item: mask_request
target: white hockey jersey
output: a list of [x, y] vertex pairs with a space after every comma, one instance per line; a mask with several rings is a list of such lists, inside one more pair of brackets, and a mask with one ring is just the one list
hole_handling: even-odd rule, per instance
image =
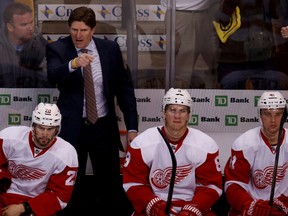
[[[230, 203], [232, 203], [232, 211], [241, 213], [241, 208], [244, 202], [249, 198], [256, 199], [269, 200], [270, 198], [272, 180], [275, 160], [275, 153], [276, 146], [272, 147], [270, 145], [261, 131], [261, 127], [257, 127], [249, 130], [236, 139], [232, 146], [231, 155], [225, 167], [225, 190]], [[288, 163], [288, 142], [286, 129], [284, 129], [282, 135], [279, 157], [277, 172], [276, 183], [274, 195], [275, 198], [281, 195], [288, 196], [288, 177], [287, 173]], [[239, 191], [239, 186], [244, 189]]]
[[[193, 203], [197, 204], [200, 209], [210, 209], [212, 205], [216, 202], [222, 192], [222, 177], [218, 154], [219, 150], [217, 145], [214, 140], [202, 132], [193, 128], [189, 128], [187, 134], [182, 143], [178, 145], [174, 153], [177, 161], [176, 175], [173, 196], [173, 204], [182, 206], [187, 202]], [[123, 174], [123, 185], [125, 190], [135, 209], [135, 215], [145, 215], [145, 209], [149, 201], [156, 196], [166, 201], [167, 199], [172, 170], [172, 165], [170, 153], [159, 131], [155, 127], [147, 130], [137, 136], [132, 142], [128, 149], [124, 165]]]
[[[70, 198], [76, 179], [78, 167], [78, 160], [76, 151], [73, 146], [58, 136], [49, 148], [42, 150], [35, 148], [32, 138], [31, 128], [24, 126], [17, 126], [15, 127], [8, 127], [0, 132], [0, 167], [4, 165], [8, 165], [7, 170], [11, 175], [12, 181], [10, 188], [7, 191], [6, 195], [10, 197], [23, 197], [23, 201], [28, 201], [35, 215], [55, 215], [57, 211], [63, 209], [67, 204]], [[0, 195], [5, 197], [5, 193]]]

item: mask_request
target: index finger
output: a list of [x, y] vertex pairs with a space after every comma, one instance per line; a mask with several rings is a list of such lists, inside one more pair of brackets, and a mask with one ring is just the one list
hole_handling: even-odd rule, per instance
[[90, 61], [94, 61], [92, 60], [94, 59], [92, 55], [88, 54], [87, 53], [84, 57]]

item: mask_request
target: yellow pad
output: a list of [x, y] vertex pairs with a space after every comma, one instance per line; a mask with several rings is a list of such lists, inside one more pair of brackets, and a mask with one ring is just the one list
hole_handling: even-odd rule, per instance
[[222, 24], [215, 21], [213, 21], [214, 26], [216, 31], [219, 38], [222, 42], [223, 43], [225, 43], [229, 37], [231, 35], [238, 29], [240, 28], [241, 24], [241, 19], [240, 10], [238, 6], [237, 6], [231, 17], [229, 24], [228, 24], [225, 26], [222, 25]]

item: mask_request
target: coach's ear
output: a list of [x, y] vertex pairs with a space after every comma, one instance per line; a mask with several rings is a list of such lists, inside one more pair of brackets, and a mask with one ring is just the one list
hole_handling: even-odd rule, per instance
[[7, 191], [11, 184], [11, 176], [10, 174], [4, 167], [0, 167], [0, 193], [5, 193]]

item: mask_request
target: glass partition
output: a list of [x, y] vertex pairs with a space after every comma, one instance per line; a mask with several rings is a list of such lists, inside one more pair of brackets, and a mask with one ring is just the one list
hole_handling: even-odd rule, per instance
[[172, 40], [166, 44], [174, 43], [173, 39], [175, 38], [175, 46], [169, 47], [166, 51], [175, 53], [175, 64], [170, 64], [171, 68], [165, 69], [174, 73], [174, 86], [183, 88], [196, 89], [255, 89], [259, 90], [270, 89], [286, 90], [288, 81], [287, 70], [285, 66], [285, 59], [287, 59], [287, 39], [284, 39], [281, 34], [280, 28], [288, 24], [285, 21], [287, 5], [285, 1], [264, 1], [254, 0], [248, 1], [212, 0], [208, 1], [198, 0], [193, 1], [169, 0], [161, 0], [161, 4], [167, 7], [167, 12], [165, 16], [166, 32], [166, 37]]
[[67, 19], [72, 9], [82, 5], [86, 5], [94, 8], [97, 19], [97, 23], [95, 37], [116, 41], [120, 45], [124, 60], [131, 73], [135, 88], [164, 88], [165, 66], [166, 40], [164, 32], [164, 16], [165, 12], [159, 1], [152, 0], [148, 1], [123, 0], [87, 1], [76, 1], [70, 0], [62, 1], [56, 1], [38, 0], [36, 4], [39, 12], [37, 22], [42, 33], [47, 40], [56, 40], [60, 37], [67, 35], [68, 31]]
[[[5, 55], [0, 62], [0, 87], [5, 88], [22, 87], [42, 88], [53, 87], [45, 83], [46, 71], [45, 60], [37, 58], [45, 51], [40, 52], [47, 42], [53, 41], [68, 34], [68, 27], [67, 20], [72, 10], [76, 7], [86, 5], [92, 7], [96, 11], [97, 23], [95, 36], [109, 40], [114, 40], [119, 44], [126, 64], [130, 71], [136, 89], [167, 89], [172, 86], [190, 89], [273, 89], [286, 90], [288, 86], [288, 80], [286, 62], [288, 56], [287, 39], [281, 36], [280, 29], [287, 24], [286, 1], [282, 0], [273, 1], [264, 0], [239, 1], [238, 5], [228, 0], [196, 0], [192, 1], [170, 0], [34, 0], [15, 0], [29, 5], [33, 11], [35, 23], [35, 33], [41, 33], [45, 39], [40, 46], [34, 49], [34, 45], [25, 53], [17, 57]], [[1, 0], [1, 14], [4, 7], [13, 0]], [[2, 39], [2, 49], [5, 44], [10, 46], [8, 41]], [[36, 60], [40, 63], [35, 67], [30, 65]], [[39, 79], [44, 82], [44, 84], [38, 84]], [[3, 23], [2, 33], [5, 29]], [[38, 73], [30, 73], [34, 70]]]

